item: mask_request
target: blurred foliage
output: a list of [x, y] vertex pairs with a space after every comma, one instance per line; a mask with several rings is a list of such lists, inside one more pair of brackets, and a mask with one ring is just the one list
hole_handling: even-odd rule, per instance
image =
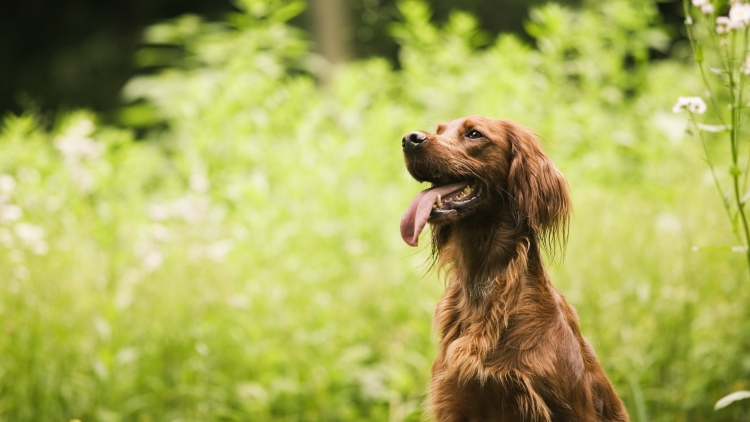
[[[237, 0], [133, 0], [126, 2], [104, 2], [96, 0], [66, 0], [42, 4], [34, 1], [9, 0], [0, 3], [0, 60], [8, 65], [0, 67], [0, 114], [36, 109], [47, 115], [77, 107], [86, 107], [98, 111], [105, 122], [117, 122], [114, 113], [122, 104], [119, 92], [128, 79], [137, 74], [150, 73], [160, 68], [161, 62], [152, 62], [149, 58], [178, 57], [183, 53], [178, 49], [167, 49], [159, 55], [144, 58], [140, 48], [140, 33], [146, 26], [190, 12], [215, 21], [238, 11]], [[399, 46], [389, 34], [390, 25], [401, 20], [395, 0], [347, 0], [345, 14], [348, 18], [345, 43], [356, 57], [386, 57], [395, 64]], [[478, 17], [483, 32], [491, 38], [501, 32], [511, 32], [530, 41], [523, 28], [530, 7], [541, 4], [547, 0], [465, 0], [459, 3], [449, 0], [429, 0], [437, 22], [444, 22], [453, 10], [460, 9]], [[664, 27], [675, 41], [682, 38], [677, 29], [683, 20], [680, 0], [661, 0], [658, 4]], [[312, 12], [309, 7], [289, 22], [294, 26], [308, 30], [312, 25]], [[562, 4], [579, 5], [581, 0], [559, 0]]]
[[[433, 15], [432, 21], [440, 24], [446, 22], [452, 13], [459, 10], [475, 16], [484, 36], [493, 37], [500, 33], [513, 33], [527, 41], [532, 40], [524, 30], [523, 24], [528, 18], [529, 9], [548, 2], [544, 0], [464, 0], [459, 3], [449, 0], [429, 0], [428, 3]], [[396, 0], [358, 0], [349, 2], [351, 9], [351, 34], [355, 55], [360, 58], [372, 56], [387, 57], [395, 62], [400, 45], [390, 36], [390, 29], [394, 22], [400, 22], [402, 17]], [[573, 6], [582, 4], [581, 0], [563, 0], [555, 3]]]
[[444, 286], [427, 269], [428, 249], [412, 250], [401, 241], [397, 227], [401, 212], [420, 187], [403, 169], [399, 140], [403, 133], [467, 114], [512, 118], [534, 128], [570, 182], [576, 210], [565, 262], [551, 268], [555, 282], [577, 308], [584, 330], [635, 421], [730, 421], [750, 418], [747, 401], [713, 412], [714, 401], [730, 392], [750, 388], [750, 293], [741, 255], [728, 252], [731, 242], [715, 192], [702, 173], [700, 146], [684, 137], [685, 119], [668, 112], [676, 95], [701, 89], [695, 70], [678, 58], [650, 64], [648, 52], [664, 47], [665, 35], [655, 28], [656, 5], [640, 0], [610, 0], [576, 11], [552, 3], [535, 10], [526, 26], [539, 48], [531, 47], [510, 34], [483, 41], [475, 18], [456, 12], [443, 24], [433, 24], [428, 6], [415, 0], [398, 3], [404, 21], [391, 29], [401, 48], [399, 70], [380, 57], [344, 64], [328, 86], [320, 87], [313, 76], [316, 63], [302, 32], [287, 23], [300, 9], [297, 2], [243, 0], [240, 13], [220, 24], [189, 15], [151, 27], [144, 35], [149, 44], [177, 44], [186, 54], [173, 58], [143, 49], [140, 61], [161, 60], [167, 68], [157, 75], [131, 80], [123, 94], [141, 106], [128, 112], [135, 121], [162, 122], [167, 129], [138, 140], [132, 131], [103, 126], [91, 112], [61, 115], [49, 131], [33, 113], [5, 118], [0, 137], [0, 277], [6, 281], [0, 291], [0, 421], [79, 419], [83, 421], [242, 420], [422, 420], [422, 403], [435, 350], [429, 321]]

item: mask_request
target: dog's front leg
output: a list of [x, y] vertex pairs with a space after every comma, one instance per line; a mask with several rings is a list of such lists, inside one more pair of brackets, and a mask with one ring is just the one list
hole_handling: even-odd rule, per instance
[[488, 380], [491, 375], [485, 368], [485, 361], [488, 351], [483, 345], [483, 341], [473, 338], [467, 337], [458, 338], [447, 346], [445, 357], [445, 377], [462, 383], [472, 379], [476, 379], [483, 383]]

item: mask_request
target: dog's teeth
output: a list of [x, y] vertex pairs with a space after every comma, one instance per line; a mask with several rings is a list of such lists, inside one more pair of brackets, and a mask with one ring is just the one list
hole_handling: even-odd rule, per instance
[[472, 193], [473, 191], [473, 187], [467, 185], [459, 194], [456, 198], [456, 200], [462, 200]]
[[438, 195], [436, 199], [436, 204], [437, 208], [443, 207], [442, 206], [441, 195]]

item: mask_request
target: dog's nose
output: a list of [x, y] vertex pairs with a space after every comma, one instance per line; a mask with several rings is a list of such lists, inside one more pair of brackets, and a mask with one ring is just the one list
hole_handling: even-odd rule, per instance
[[427, 136], [423, 133], [418, 131], [413, 131], [408, 133], [403, 137], [402, 142], [402, 147], [405, 152], [409, 152], [413, 150], [421, 144], [427, 140]]

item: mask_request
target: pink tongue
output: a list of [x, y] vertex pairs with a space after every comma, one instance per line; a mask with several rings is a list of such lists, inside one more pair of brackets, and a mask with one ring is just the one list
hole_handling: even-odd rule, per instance
[[469, 184], [464, 182], [460, 182], [442, 186], [436, 187], [424, 190], [416, 195], [403, 215], [401, 219], [400, 226], [401, 234], [404, 241], [411, 246], [418, 246], [418, 237], [426, 224], [438, 195], [444, 197], [459, 190], [463, 189]]

